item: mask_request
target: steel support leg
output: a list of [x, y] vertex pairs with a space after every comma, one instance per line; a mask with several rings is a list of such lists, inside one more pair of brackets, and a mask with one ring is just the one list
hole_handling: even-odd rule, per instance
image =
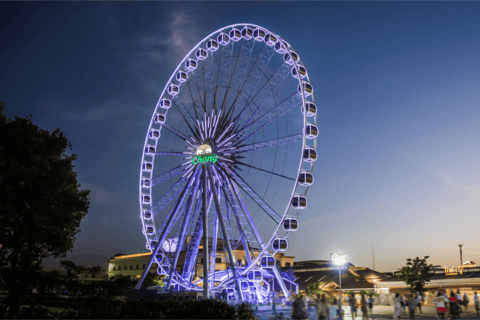
[[[209, 299], [209, 282], [208, 277], [209, 273], [208, 252], [208, 217], [207, 194], [208, 190], [207, 185], [207, 171], [206, 173], [207, 168], [205, 164], [202, 165], [203, 187], [203, 272], [204, 270], [203, 286], [204, 290], [203, 297], [204, 300]], [[211, 184], [212, 191], [213, 193], [214, 188]]]

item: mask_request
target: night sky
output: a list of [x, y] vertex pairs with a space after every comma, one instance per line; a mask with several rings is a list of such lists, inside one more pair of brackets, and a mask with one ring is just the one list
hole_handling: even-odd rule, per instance
[[331, 252], [344, 251], [353, 265], [372, 267], [372, 244], [374, 248], [376, 270], [395, 271], [410, 257], [429, 255], [433, 265], [459, 265], [458, 244], [463, 244], [463, 260], [480, 261], [479, 233], [480, 217], [480, 22], [480, 2], [208, 2], [204, 3], [126, 2], [51, 3], [5, 2], [0, 5], [0, 100], [5, 102], [8, 117], [33, 115], [33, 123], [52, 132], [57, 127], [65, 133], [78, 157], [75, 168], [82, 188], [91, 189], [91, 207], [68, 258], [82, 265], [104, 263], [112, 255], [146, 252], [138, 206], [138, 180], [142, 150], [151, 115], [165, 84], [185, 54], [208, 34], [224, 26], [247, 22], [263, 26], [287, 40], [302, 57], [314, 88], [319, 114], [318, 158], [314, 168], [315, 182], [308, 194], [309, 206], [300, 216], [300, 229], [290, 236], [288, 254], [299, 260], [328, 258]]

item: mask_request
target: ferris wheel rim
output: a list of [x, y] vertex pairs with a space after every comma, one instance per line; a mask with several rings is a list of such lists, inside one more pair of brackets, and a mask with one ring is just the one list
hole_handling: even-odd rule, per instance
[[[196, 44], [178, 65], [167, 82], [163, 90], [159, 100], [166, 95], [166, 92], [169, 85], [173, 83], [172, 81], [180, 69], [195, 51], [213, 36], [230, 29], [240, 26], [244, 27], [247, 26], [262, 29], [269, 33], [276, 35], [280, 39], [287, 43], [289, 51], [295, 51], [293, 47], [287, 42], [276, 34], [265, 28], [251, 23], [238, 23], [221, 28], [213, 32]], [[267, 242], [264, 242], [264, 248], [261, 249], [261, 252], [241, 274], [243, 275], [258, 264], [258, 262], [265, 253], [269, 251], [269, 247], [275, 236], [279, 230], [283, 220], [286, 216], [289, 209], [290, 204], [287, 205], [281, 219], [271, 237]], [[298, 181], [301, 170], [302, 172], [303, 154], [306, 144], [306, 135], [304, 130], [303, 134], [302, 149], [295, 182], [291, 194], [290, 199], [294, 196], [298, 188]], [[302, 84], [303, 80], [299, 76], [299, 82], [302, 94], [302, 104], [304, 107], [307, 101], [305, 94], [305, 90]], [[142, 188], [141, 186], [139, 191], [140, 205], [140, 214], [142, 218], [142, 225], [145, 226], [142, 214], [144, 210], [141, 202], [142, 194]], [[303, 129], [307, 124], [307, 115], [305, 111], [304, 114]], [[299, 65], [296, 60], [293, 60], [293, 65], [298, 70]], [[149, 129], [151, 128], [154, 120], [155, 111], [149, 125]], [[143, 149], [143, 151], [148, 144], [148, 132]], [[145, 153], [142, 151], [142, 165], [145, 161]], [[141, 166], [140, 175], [140, 179], [144, 178], [142, 168]], [[308, 83], [311, 81], [308, 72], [306, 75]], [[315, 103], [314, 93], [312, 93], [312, 102]], [[308, 189], [308, 185], [305, 189], [304, 194], [306, 195]], [[313, 171], [313, 162], [309, 171]], [[316, 150], [316, 138], [315, 140], [314, 146]], [[154, 248], [149, 248], [152, 253]], [[155, 146], [157, 145], [158, 141], [156, 141]], [[164, 112], [167, 114], [168, 110]], [[316, 116], [315, 118], [315, 125], [316, 123]], [[148, 241], [146, 233], [145, 235]], [[256, 41], [252, 39], [251, 41]]]

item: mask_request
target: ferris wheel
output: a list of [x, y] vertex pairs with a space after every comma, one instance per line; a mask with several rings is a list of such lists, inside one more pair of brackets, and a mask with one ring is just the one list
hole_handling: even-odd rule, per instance
[[[226, 293], [246, 301], [266, 301], [274, 280], [286, 296], [290, 294], [287, 286], [293, 282], [282, 274], [276, 266], [275, 254], [288, 250], [288, 235], [297, 230], [302, 209], [307, 207], [307, 191], [314, 179], [312, 172], [317, 155], [316, 142], [318, 131], [316, 124], [317, 111], [313, 90], [307, 70], [299, 55], [289, 43], [273, 32], [254, 24], [235, 24], [215, 31], [198, 43], [182, 60], [168, 81], [153, 112], [144, 145], [140, 173], [140, 216], [147, 249], [153, 254], [137, 286], [138, 290], [153, 262], [157, 264], [157, 273], [164, 275], [167, 288], [177, 291], [205, 291], [207, 298], [209, 293]], [[198, 265], [204, 268], [198, 273]]]

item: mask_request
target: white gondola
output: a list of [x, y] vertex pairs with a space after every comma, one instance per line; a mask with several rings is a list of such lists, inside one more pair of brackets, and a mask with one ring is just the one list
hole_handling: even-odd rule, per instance
[[265, 36], [265, 42], [268, 46], [272, 46], [271, 47], [275, 45], [275, 44], [278, 40], [278, 38], [273, 34], [270, 33]]
[[217, 37], [217, 39], [218, 43], [224, 46], [229, 44], [230, 40], [230, 38], [227, 34], [222, 32]]
[[186, 73], [183, 71], [178, 71], [176, 75], [176, 80], [182, 83], [186, 81], [187, 81], [188, 77], [187, 73]]
[[[155, 260], [159, 263], [163, 262], [163, 261], [165, 257], [165, 256], [162, 252], [158, 252], [155, 256]], [[157, 242], [155, 241], [154, 241], [155, 243]], [[154, 248], [153, 246], [152, 249]]]
[[151, 249], [155, 249], [158, 242], [154, 240], [150, 240], [149, 242], [150, 246]]
[[287, 217], [284, 219], [283, 226], [284, 230], [287, 231], [296, 231], [298, 228], [298, 221], [296, 218], [292, 217]]
[[142, 178], [142, 187], [145, 188], [151, 187], [151, 179], [144, 178], [143, 180]]
[[152, 219], [153, 216], [151, 212], [147, 211], [143, 211], [143, 217], [145, 220], [149, 220]]
[[170, 84], [168, 88], [168, 93], [172, 96], [176, 96], [179, 92], [179, 86], [174, 84]]
[[303, 160], [307, 162], [315, 162], [317, 158], [317, 152], [315, 149], [308, 147], [307, 146], [304, 150], [303, 156]]
[[304, 209], [307, 207], [307, 200], [305, 196], [301, 195], [295, 195], [292, 197], [291, 204], [292, 208], [297, 209], [299, 210]]
[[247, 40], [248, 40], [252, 39], [253, 35], [253, 29], [249, 27], [244, 27], [241, 32], [243, 38]]
[[216, 52], [214, 51], [218, 50], [219, 46], [218, 42], [216, 40], [212, 39], [210, 39], [207, 43], [206, 48], [207, 46], [207, 50], [211, 52]]
[[251, 281], [262, 281], [263, 279], [263, 275], [261, 271], [259, 270], [250, 270], [247, 275], [248, 280]]
[[149, 235], [153, 235], [154, 233], [154, 227], [152, 226], [147, 226], [146, 229], [146, 234]]
[[149, 204], [151, 201], [151, 197], [149, 196], [151, 195], [145, 194], [143, 195], [142, 196], [142, 203], [145, 204]]
[[153, 163], [148, 161], [145, 161], [142, 166], [143, 170], [149, 172], [153, 170]]
[[312, 185], [314, 180], [313, 175], [309, 172], [301, 172], [298, 180], [299, 184], [304, 186], [308, 186]]
[[201, 48], [200, 48], [196, 50], [195, 55], [198, 60], [205, 60], [207, 58], [208, 54], [208, 53], [205, 49]]
[[299, 78], [298, 74], [299, 72], [300, 76], [302, 79], [306, 77], [307, 72], [305, 67], [301, 65], [297, 65], [298, 67], [298, 72], [297, 74], [297, 70], [295, 66], [291, 69], [292, 76], [297, 79]]
[[165, 109], [169, 109], [171, 106], [171, 101], [172, 100], [168, 99], [162, 98], [164, 99], [161, 99], [158, 105], [161, 108]]
[[307, 140], [308, 139], [313, 139], [317, 137], [318, 135], [318, 129], [315, 125], [311, 124], [308, 124], [306, 127], [305, 132]]
[[165, 123], [166, 119], [166, 115], [164, 114], [157, 113], [154, 118], [155, 123], [161, 124]]
[[298, 63], [299, 59], [299, 58], [298, 54], [294, 51], [290, 51], [290, 53], [288, 53], [288, 52], [284, 54], [284, 60], [287, 64], [292, 65], [294, 64], [294, 61]]
[[230, 39], [236, 42], [240, 40], [242, 37], [242, 35], [239, 29], [233, 28], [229, 33], [229, 35]]
[[279, 54], [284, 54], [288, 52], [288, 44], [285, 42], [281, 40], [280, 40], [275, 43], [274, 48]]
[[263, 42], [265, 39], [266, 33], [263, 29], [259, 28], [258, 28], [254, 30], [253, 34], [253, 38], [258, 41]]
[[[309, 83], [305, 81], [303, 83], [304, 93], [305, 91], [305, 97], [306, 97], [310, 96], [313, 92], [313, 86]], [[301, 95], [302, 94], [301, 85], [299, 84], [297, 88], [297, 93]]]
[[155, 151], [155, 146], [151, 145], [147, 145], [145, 148], [145, 154], [150, 156], [154, 155], [156, 150]]
[[273, 240], [272, 247], [274, 251], [278, 251], [283, 252], [287, 250], [288, 248], [288, 243], [286, 239], [281, 238], [277, 238]]
[[[307, 117], [311, 117], [315, 116], [317, 112], [317, 108], [315, 104], [311, 102], [308, 102], [306, 103]], [[306, 112], [304, 111], [305, 109], [303, 105], [302, 106], [302, 113]]]
[[149, 133], [149, 138], [151, 139], [158, 140], [160, 136], [160, 131], [155, 129], [151, 129]]
[[192, 59], [188, 59], [185, 63], [185, 66], [186, 70], [191, 71], [195, 70], [197, 66], [197, 61]]
[[240, 289], [245, 292], [245, 291], [249, 291], [249, 286], [248, 281], [242, 280], [240, 282]]
[[276, 259], [272, 256], [270, 255], [266, 255], [261, 258], [261, 263], [260, 263], [262, 268], [266, 268], [267, 269], [275, 267], [276, 263]]

